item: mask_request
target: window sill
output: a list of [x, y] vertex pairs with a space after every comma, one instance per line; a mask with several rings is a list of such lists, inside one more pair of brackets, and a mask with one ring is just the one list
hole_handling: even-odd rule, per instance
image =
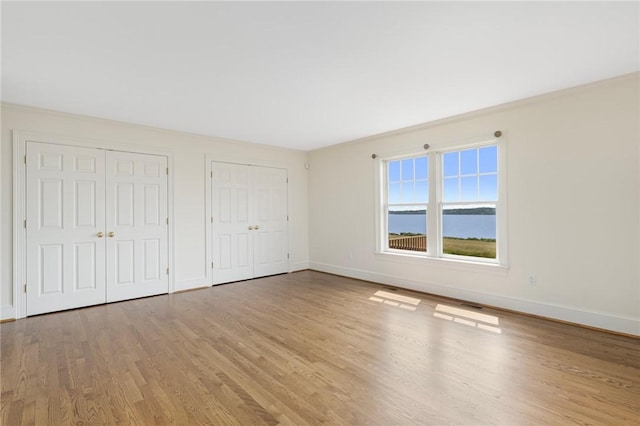
[[487, 272], [505, 276], [509, 273], [509, 266], [495, 264], [497, 263], [478, 262], [448, 258], [440, 258], [409, 254], [392, 252], [376, 252], [375, 257], [381, 260], [399, 263], [418, 265], [424, 265], [435, 266], [459, 271], [470, 272]]

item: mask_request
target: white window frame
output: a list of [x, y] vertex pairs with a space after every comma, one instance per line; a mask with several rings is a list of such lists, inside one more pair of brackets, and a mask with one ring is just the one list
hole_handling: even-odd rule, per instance
[[[428, 153], [415, 153], [413, 154], [390, 158], [385, 158], [382, 165], [383, 169], [384, 195], [383, 202], [381, 207], [382, 211], [381, 212], [384, 222], [384, 232], [385, 234], [382, 239], [383, 245], [383, 250], [386, 252], [402, 254], [409, 253], [415, 253], [419, 255], [424, 255], [423, 252], [395, 249], [389, 247], [389, 239], [387, 234], [388, 226], [388, 208], [392, 204], [388, 202], [388, 162], [391, 161], [402, 160], [411, 158], [414, 159], [418, 157], [426, 157], [428, 166], [429, 173], [426, 180], [429, 189], [431, 185], [431, 177], [430, 173], [431, 167], [430, 161]], [[412, 206], [417, 207], [426, 206], [428, 218], [429, 205], [430, 206], [428, 197], [426, 202], [399, 203], [393, 203], [394, 207], [400, 205], [409, 207]]]
[[[467, 264], [508, 267], [507, 226], [507, 199], [506, 142], [504, 138], [494, 138], [486, 140], [431, 148], [427, 151], [413, 151], [377, 157], [375, 161], [376, 191], [376, 215], [375, 219], [376, 233], [375, 240], [377, 254], [393, 256], [395, 258], [408, 258], [425, 259], [449, 262], [459, 262]], [[497, 145], [498, 167], [497, 173], [498, 179], [498, 199], [496, 203], [496, 259], [491, 259], [478, 257], [447, 254], [443, 254], [441, 221], [443, 204], [453, 204], [450, 202], [444, 203], [443, 198], [442, 158], [444, 153], [480, 148], [493, 145]], [[388, 162], [408, 158], [417, 157], [427, 155], [429, 171], [428, 178], [429, 191], [427, 203], [420, 203], [427, 206], [427, 252], [421, 252], [406, 250], [392, 249], [388, 248], [388, 217], [386, 213], [388, 182], [387, 176]]]

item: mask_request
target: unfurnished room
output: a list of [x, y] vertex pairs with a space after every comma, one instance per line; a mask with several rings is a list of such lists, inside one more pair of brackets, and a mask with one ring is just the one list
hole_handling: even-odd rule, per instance
[[0, 425], [566, 425], [640, 425], [640, 3], [636, 1], [498, 2], [470, 1], [258, 1], [1, 1], [0, 282]]

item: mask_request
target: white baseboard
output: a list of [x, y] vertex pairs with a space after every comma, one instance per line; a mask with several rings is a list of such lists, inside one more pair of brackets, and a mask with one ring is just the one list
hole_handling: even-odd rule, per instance
[[211, 286], [207, 279], [204, 275], [203, 277], [199, 277], [182, 280], [176, 280], [174, 287], [174, 293], [176, 291], [191, 290], [189, 289], [199, 288], [207, 286]]
[[631, 317], [614, 315], [605, 313], [590, 311], [568, 306], [546, 303], [530, 300], [449, 287], [425, 282], [404, 279], [393, 276], [352, 268], [336, 265], [314, 262], [310, 262], [309, 267], [310, 269], [334, 274], [413, 290], [511, 310], [539, 316], [612, 331], [631, 335], [640, 336], [640, 319]]
[[291, 269], [290, 272], [294, 272], [298, 271], [305, 270], [309, 269], [309, 262], [307, 261], [303, 262], [299, 262], [291, 265]]
[[14, 306], [10, 305], [4, 305], [0, 307], [0, 320], [16, 319], [16, 310]]

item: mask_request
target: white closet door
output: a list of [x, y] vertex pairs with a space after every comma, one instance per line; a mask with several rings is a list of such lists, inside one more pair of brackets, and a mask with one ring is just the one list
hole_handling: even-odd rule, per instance
[[104, 151], [95, 149], [73, 147], [33, 142], [26, 142], [26, 185], [27, 245], [26, 249], [27, 275], [27, 315], [32, 315], [96, 304], [105, 302], [105, 215]]
[[165, 156], [106, 151], [106, 190], [107, 210], [106, 214], [107, 274], [107, 301], [110, 302], [165, 293], [168, 293], [168, 261], [167, 161]]
[[212, 219], [213, 284], [225, 283], [288, 272], [287, 174], [286, 170], [275, 168], [212, 162]]
[[213, 234], [212, 249], [214, 268], [214, 275], [213, 284], [223, 283], [249, 279], [253, 277], [253, 218], [251, 166], [212, 162], [213, 175], [212, 180], [212, 210]]
[[288, 272], [288, 265], [287, 254], [288, 250], [287, 197], [287, 175], [286, 170], [282, 169], [262, 167], [253, 167], [254, 224], [257, 228], [254, 232], [254, 276], [258, 277]]

